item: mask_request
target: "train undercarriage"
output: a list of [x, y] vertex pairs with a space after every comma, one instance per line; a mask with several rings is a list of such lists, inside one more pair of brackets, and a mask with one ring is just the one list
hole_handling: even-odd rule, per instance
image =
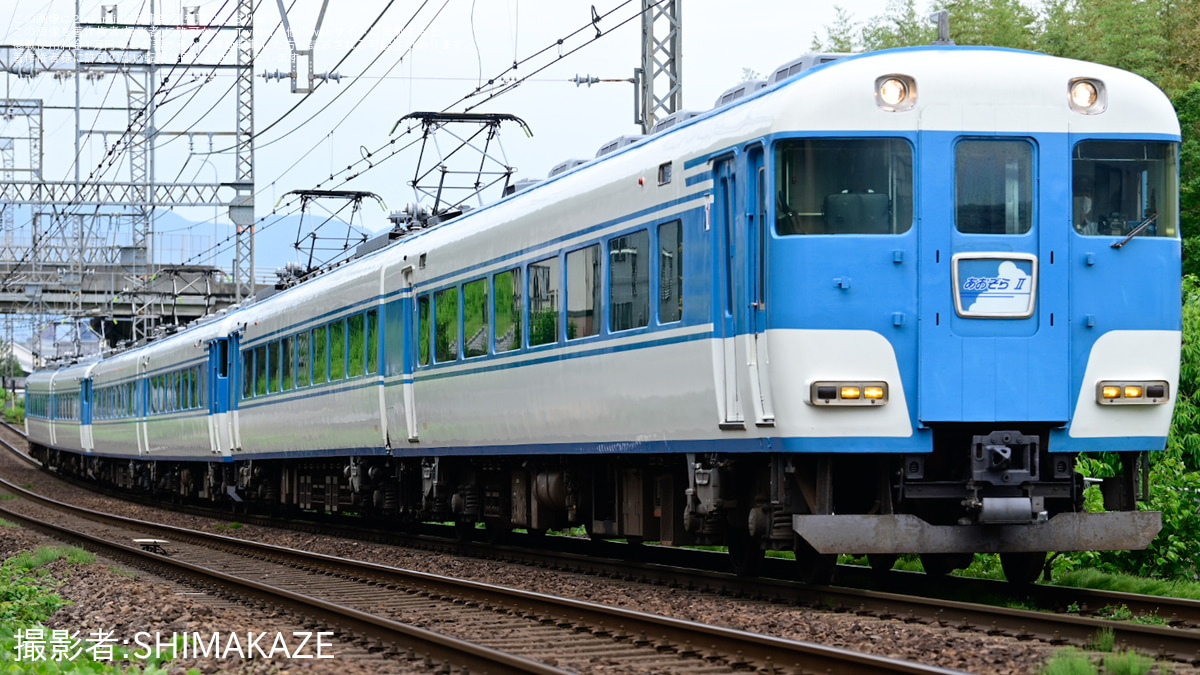
[[1084, 514], [1084, 479], [1075, 470], [1075, 455], [1047, 452], [1048, 429], [1001, 430], [981, 435], [967, 426], [936, 428], [934, 452], [923, 454], [803, 454], [793, 453], [579, 456], [524, 456], [397, 458], [384, 456], [238, 461], [228, 463], [147, 461], [86, 456], [35, 446], [30, 451], [53, 471], [174, 502], [227, 503], [239, 509], [281, 515], [315, 513], [352, 515], [404, 528], [420, 522], [454, 522], [461, 537], [474, 537], [481, 526], [489, 541], [498, 542], [516, 528], [536, 533], [582, 526], [591, 538], [683, 545], [725, 545], [735, 573], [755, 575], [767, 549], [794, 551], [802, 581], [827, 584], [832, 578], [838, 553], [866, 554], [873, 569], [889, 570], [901, 554], [920, 554], [926, 572], [939, 575], [970, 564], [975, 552], [998, 552], [1009, 581], [1029, 582], [1042, 573], [1048, 550], [1144, 548], [1158, 531], [1158, 514], [1135, 509], [1148, 492], [1145, 453], [1123, 453], [1123, 475], [1102, 481], [1106, 514]]

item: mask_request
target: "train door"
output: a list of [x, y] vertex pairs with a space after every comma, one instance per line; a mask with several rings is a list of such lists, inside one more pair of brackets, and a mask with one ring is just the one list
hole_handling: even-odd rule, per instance
[[234, 376], [237, 363], [237, 335], [230, 337], [220, 337], [209, 342], [208, 365], [208, 384], [210, 448], [214, 454], [218, 453], [226, 457], [230, 456], [235, 446], [233, 411], [236, 403], [233, 383], [237, 381]]
[[[404, 340], [404, 369], [402, 377], [403, 405], [405, 412], [405, 419], [409, 443], [419, 442], [415, 401], [414, 374], [419, 352], [419, 333], [421, 322], [417, 310], [409, 310], [401, 314], [408, 319], [408, 326], [403, 330]], [[410, 266], [403, 269], [403, 285], [406, 290], [409, 305], [414, 307], [420, 304], [414, 301], [414, 268]]]
[[91, 378], [85, 378], [80, 381], [79, 404], [79, 416], [81, 449], [85, 452], [91, 452], [94, 448], [92, 433], [92, 396], [93, 382]]
[[746, 209], [746, 283], [748, 302], [747, 336], [744, 344], [746, 359], [739, 359], [739, 363], [746, 363], [756, 426], [774, 426], [774, 416], [769, 377], [769, 359], [767, 339], [767, 252], [768, 238], [765, 195], [769, 194], [767, 189], [763, 147], [758, 145], [751, 148], [747, 154]]
[[137, 371], [138, 375], [135, 386], [135, 427], [139, 455], [146, 455], [149, 451], [148, 427], [147, 422], [149, 406], [148, 407], [149, 387], [146, 376], [148, 364], [148, 357], [141, 357], [138, 361]]
[[736, 184], [735, 157], [728, 157], [716, 161], [714, 165], [714, 195], [709, 218], [718, 243], [714, 248], [717, 256], [714, 279], [714, 329], [719, 340], [714, 351], [717, 388], [724, 395], [717, 400], [722, 404], [719, 420], [720, 428], [741, 429], [745, 426], [739, 383], [738, 350], [736, 346], [738, 324], [735, 281], [737, 274]]
[[1067, 249], [1067, 219], [1053, 216], [1069, 212], [1069, 179], [1055, 165], [1068, 155], [1065, 134], [976, 138], [958, 133], [928, 131], [921, 134], [918, 184], [923, 185], [920, 227], [919, 419], [923, 423], [960, 422], [1002, 423], [1018, 419], [1060, 423], [1068, 420]]
[[54, 373], [51, 377], [48, 383], [48, 422], [50, 441], [51, 447], [57, 447], [57, 421], [60, 417], [58, 411], [58, 406], [56, 390], [56, 381], [58, 377], [58, 373]]

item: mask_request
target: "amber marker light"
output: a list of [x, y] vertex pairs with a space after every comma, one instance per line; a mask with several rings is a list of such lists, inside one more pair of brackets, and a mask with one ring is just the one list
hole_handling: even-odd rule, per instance
[[809, 403], [816, 406], [855, 406], [878, 407], [888, 404], [888, 384], [884, 381], [859, 381], [821, 381], [811, 383]]
[[1113, 405], [1150, 405], [1163, 404], [1170, 401], [1169, 384], [1166, 380], [1135, 380], [1131, 381], [1101, 381], [1096, 384], [1096, 402], [1104, 406]]

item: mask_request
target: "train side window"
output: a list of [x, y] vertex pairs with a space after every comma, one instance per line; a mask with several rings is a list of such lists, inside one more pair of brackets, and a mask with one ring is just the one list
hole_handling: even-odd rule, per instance
[[1125, 236], [1146, 221], [1151, 220], [1138, 236], [1178, 237], [1179, 189], [1177, 166], [1179, 147], [1176, 143], [1129, 141], [1091, 140], [1078, 143], [1072, 152], [1073, 212], [1072, 219], [1076, 232], [1089, 236]]
[[265, 395], [268, 390], [268, 363], [267, 349], [266, 345], [261, 345], [255, 349], [255, 396]]
[[243, 361], [242, 368], [242, 398], [245, 399], [251, 398], [254, 394], [254, 387], [253, 383], [254, 373], [254, 367], [253, 350], [249, 349], [242, 352]]
[[346, 378], [346, 339], [345, 324], [343, 320], [333, 322], [329, 326], [330, 362], [329, 375], [330, 382]]
[[283, 391], [291, 391], [294, 387], [294, 378], [295, 362], [294, 358], [295, 350], [295, 339], [291, 336], [287, 336], [281, 342], [281, 359], [282, 373], [281, 382]]
[[179, 400], [178, 410], [189, 410], [193, 407], [191, 395], [192, 391], [191, 374], [191, 368], [183, 370], [179, 374]]
[[280, 391], [280, 345], [279, 341], [273, 341], [268, 344], [268, 392], [272, 393]]
[[1030, 143], [1020, 140], [966, 140], [958, 143], [955, 149], [955, 220], [958, 231], [970, 234], [988, 234], [1017, 235], [1029, 232], [1032, 222], [1033, 182], [1033, 149]]
[[775, 149], [775, 206], [776, 232], [780, 235], [897, 234], [909, 231], [913, 218], [913, 149], [904, 139], [802, 139], [783, 141]]
[[464, 356], [468, 358], [487, 355], [490, 336], [488, 290], [486, 277], [463, 283], [463, 320]]
[[529, 345], [534, 346], [553, 343], [559, 340], [560, 320], [560, 260], [555, 257], [530, 264], [528, 268], [529, 298]]
[[493, 275], [494, 297], [494, 336], [495, 352], [500, 353], [518, 349], [521, 345], [522, 310], [523, 308], [521, 287], [521, 268], [516, 268]]
[[379, 356], [379, 342], [380, 328], [377, 310], [373, 309], [366, 312], [366, 321], [367, 353], [366, 357], [367, 363], [367, 374], [375, 374], [379, 372], [378, 358]]
[[348, 377], [356, 377], [362, 375], [365, 371], [365, 345], [366, 337], [364, 327], [364, 315], [356, 314], [347, 318], [348, 363]]
[[306, 387], [310, 384], [310, 366], [311, 362], [310, 335], [309, 331], [300, 332], [296, 337], [297, 349], [296, 368], [297, 376], [297, 388]]
[[683, 247], [682, 222], [677, 220], [658, 226], [659, 265], [658, 272], [658, 307], [660, 323], [669, 323], [681, 320], [683, 305]]
[[208, 406], [208, 391], [205, 385], [207, 381], [206, 370], [205, 368], [198, 366], [197, 371], [196, 383], [198, 400], [198, 407], [205, 408]]
[[312, 349], [313, 375], [313, 384], [319, 384], [327, 382], [328, 352], [326, 326], [320, 326], [313, 329]]
[[567, 253], [567, 340], [597, 335], [600, 329], [601, 262], [599, 244]]
[[650, 304], [649, 292], [650, 270], [650, 243], [648, 229], [635, 232], [610, 239], [608, 243], [609, 263], [609, 307], [610, 331], [620, 331], [647, 326], [649, 322]]
[[418, 299], [417, 308], [418, 306], [418, 333], [417, 337], [419, 354], [419, 365], [429, 365], [430, 361], [430, 336], [431, 332], [430, 319], [430, 299], [428, 294], [423, 294]]
[[458, 291], [457, 287], [452, 287], [435, 293], [434, 298], [435, 326], [435, 341], [434, 358], [437, 363], [457, 360], [458, 354], [458, 340], [459, 314]]

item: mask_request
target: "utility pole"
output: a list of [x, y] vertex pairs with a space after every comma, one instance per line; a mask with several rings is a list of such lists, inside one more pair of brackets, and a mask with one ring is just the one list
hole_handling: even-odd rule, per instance
[[682, 108], [682, 78], [681, 74], [682, 46], [681, 0], [642, 0], [642, 67], [635, 69], [635, 105], [637, 117], [635, 123], [641, 124], [643, 133], [649, 134], [656, 121]]

